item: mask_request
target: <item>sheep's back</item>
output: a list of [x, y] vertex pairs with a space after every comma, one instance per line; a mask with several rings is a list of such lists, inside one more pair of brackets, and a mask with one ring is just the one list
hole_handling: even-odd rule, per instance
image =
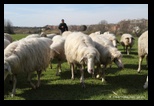
[[[8, 61], [10, 62], [8, 63], [14, 62], [14, 64], [12, 64], [12, 71], [16, 72], [17, 70], [14, 69], [17, 69], [16, 67], [18, 67], [18, 72], [19, 71], [30, 72], [38, 70], [45, 70], [45, 69], [48, 65], [50, 61], [50, 49], [49, 47], [52, 42], [53, 41], [49, 41], [49, 39], [37, 38], [33, 38], [31, 39], [23, 39], [19, 41], [16, 47], [10, 56], [9, 56], [5, 58], [4, 59]], [[16, 60], [16, 64], [14, 61], [12, 60]], [[4, 55], [8, 55], [6, 54], [8, 53], [4, 54]]]
[[72, 33], [66, 38], [65, 43], [65, 48], [64, 46], [65, 50], [66, 59], [69, 61], [76, 60], [77, 56], [78, 56], [79, 59], [79, 56], [83, 56], [78, 54], [83, 54], [83, 53], [87, 47], [94, 47], [94, 44], [91, 38], [87, 35], [80, 32], [74, 32]]
[[6, 33], [4, 33], [4, 38], [10, 41], [10, 43], [13, 42], [13, 39], [10, 34]]

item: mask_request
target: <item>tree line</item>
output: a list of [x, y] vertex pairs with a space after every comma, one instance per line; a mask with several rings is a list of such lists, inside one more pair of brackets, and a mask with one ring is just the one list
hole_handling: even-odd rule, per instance
[[[115, 24], [109, 23], [105, 20], [101, 20], [99, 23], [91, 25], [70, 25], [68, 26], [70, 31], [83, 31], [88, 34], [89, 34], [96, 31], [101, 31], [101, 33], [103, 33], [107, 31], [108, 31], [115, 34], [116, 35], [120, 35], [124, 33], [129, 33], [136, 36], [140, 36], [140, 34], [146, 30], [148, 30], [148, 19], [134, 19], [130, 20], [122, 20], [119, 22]], [[46, 30], [48, 30], [48, 32], [55, 30], [59, 29], [58, 28], [58, 26], [46, 25], [47, 26], [40, 27], [36, 27], [32, 28], [32, 27], [23, 28], [21, 29], [25, 29], [29, 30], [24, 33], [38, 33], [40, 32], [42, 28]], [[4, 32], [8, 33], [13, 34], [17, 31], [14, 31], [21, 28], [22, 27], [17, 27], [13, 26], [12, 22], [9, 20], [5, 20], [4, 18]]]

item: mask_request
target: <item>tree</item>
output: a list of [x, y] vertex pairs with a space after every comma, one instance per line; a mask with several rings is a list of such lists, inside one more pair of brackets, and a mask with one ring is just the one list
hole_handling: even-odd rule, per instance
[[101, 20], [98, 24], [96, 29], [97, 31], [101, 31], [101, 33], [103, 33], [107, 31], [108, 29], [107, 28], [108, 22], [105, 20]]
[[4, 31], [5, 33], [14, 34], [14, 33], [11, 21], [7, 20], [4, 19]]
[[87, 27], [86, 25], [83, 25], [79, 26], [78, 30], [80, 31], [84, 31], [88, 28]]

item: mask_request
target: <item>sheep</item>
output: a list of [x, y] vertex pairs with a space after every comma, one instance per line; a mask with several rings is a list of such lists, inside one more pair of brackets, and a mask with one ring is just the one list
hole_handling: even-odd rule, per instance
[[100, 35], [101, 33], [101, 31], [97, 31], [93, 33]]
[[[48, 67], [50, 60], [50, 46], [52, 42], [50, 39], [46, 38], [33, 38], [29, 39], [22, 39], [18, 41], [13, 42], [5, 49], [4, 50], [4, 82], [5, 80], [9, 74], [13, 76], [13, 87], [11, 95], [12, 97], [15, 95], [16, 91], [16, 84], [17, 82], [16, 75], [22, 72], [26, 72], [27, 74], [27, 79], [31, 86], [35, 89], [40, 86], [40, 77], [42, 70], [44, 70]], [[31, 75], [33, 71], [37, 71], [38, 81], [36, 85], [34, 85], [31, 81]]]
[[74, 79], [74, 67], [75, 65], [79, 67], [81, 72], [80, 82], [82, 85], [82, 87], [85, 87], [84, 80], [84, 69], [85, 65], [87, 65], [87, 69], [88, 73], [93, 74], [94, 74], [94, 63], [95, 65], [98, 61], [99, 62], [100, 55], [98, 51], [95, 47], [94, 43], [91, 38], [87, 35], [81, 32], [74, 32], [68, 35], [65, 41], [65, 42], [64, 46], [66, 59], [67, 61], [70, 65], [71, 70], [72, 74], [72, 77], [70, 78]]
[[101, 36], [102, 39], [102, 36], [105, 41], [102, 43], [105, 45], [109, 45], [114, 46], [112, 42], [105, 37], [104, 36], [103, 37], [101, 33], [100, 35], [95, 33], [91, 33], [89, 36], [89, 37], [94, 38], [96, 37], [94, 36]]
[[43, 37], [47, 37], [47, 35], [43, 32], [40, 33], [42, 34], [31, 34], [25, 37], [28, 38], [38, 38]]
[[[106, 81], [105, 80], [105, 72], [107, 65], [111, 64], [113, 61], [119, 68], [123, 69], [121, 68], [124, 68], [124, 66], [122, 62], [122, 55], [120, 51], [115, 47], [113, 45], [109, 40], [104, 37], [100, 35], [96, 36], [92, 35], [90, 35], [91, 39], [94, 41], [96, 49], [99, 51], [100, 55], [100, 63], [99, 65], [98, 63], [97, 67], [100, 68], [100, 64], [101, 64], [105, 65], [104, 66], [104, 69], [102, 71], [102, 82]], [[100, 76], [99, 74], [95, 77], [99, 78]]]
[[11, 35], [7, 33], [4, 33], [4, 39], [6, 39], [10, 41], [10, 43], [13, 42], [13, 39]]
[[68, 35], [72, 33], [72, 31], [65, 31], [62, 33], [62, 37], [66, 39]]
[[99, 34], [102, 36], [108, 39], [112, 42], [115, 47], [117, 47], [117, 45], [119, 42], [115, 35], [112, 33], [106, 32], [103, 34]]
[[53, 33], [54, 34], [46, 34], [46, 37], [51, 39], [55, 36], [57, 35]]
[[111, 34], [109, 33], [111, 32], [107, 31], [102, 34]]
[[146, 31], [143, 33], [142, 34], [138, 39], [138, 55], [139, 59], [138, 68], [137, 72], [139, 73], [141, 70], [141, 65], [144, 57], [146, 57], [147, 67], [148, 65], [148, 31]]
[[[138, 39], [138, 54], [139, 60], [137, 72], [139, 73], [141, 70], [141, 65], [144, 57], [146, 57], [147, 67], [148, 65], [148, 31], [146, 31], [143, 33], [142, 34]], [[144, 87], [144, 89], [148, 88], [148, 74], [146, 80], [146, 81], [143, 87]]]
[[[102, 34], [100, 35], [95, 33], [92, 33], [89, 35], [92, 38], [93, 36], [98, 36], [98, 35], [100, 36], [103, 37], [103, 40], [106, 40], [104, 42], [102, 42], [104, 46], [109, 45], [114, 47], [113, 43], [108, 39], [106, 37], [102, 36]], [[110, 69], [112, 64], [110, 64]], [[95, 38], [95, 37], [94, 37]], [[101, 38], [102, 39], [102, 38]]]
[[4, 50], [10, 43], [10, 41], [6, 39], [4, 39]]
[[52, 64], [51, 64], [53, 59], [57, 59], [58, 61], [57, 70], [56, 75], [60, 75], [61, 69], [61, 63], [65, 61], [66, 61], [66, 59], [64, 51], [64, 46], [65, 40], [61, 35], [57, 35], [53, 37], [52, 40], [53, 43], [50, 45], [51, 53], [51, 61], [50, 66], [52, 69]]
[[130, 34], [126, 33], [122, 35], [120, 41], [120, 42], [124, 49], [124, 53], [125, 51], [128, 56], [131, 51], [132, 45], [133, 47], [135, 40], [134, 42], [135, 38]]

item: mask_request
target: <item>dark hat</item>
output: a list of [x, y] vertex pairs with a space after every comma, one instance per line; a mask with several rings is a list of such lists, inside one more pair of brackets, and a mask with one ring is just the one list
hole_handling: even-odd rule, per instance
[[64, 19], [61, 20], [64, 21]]

